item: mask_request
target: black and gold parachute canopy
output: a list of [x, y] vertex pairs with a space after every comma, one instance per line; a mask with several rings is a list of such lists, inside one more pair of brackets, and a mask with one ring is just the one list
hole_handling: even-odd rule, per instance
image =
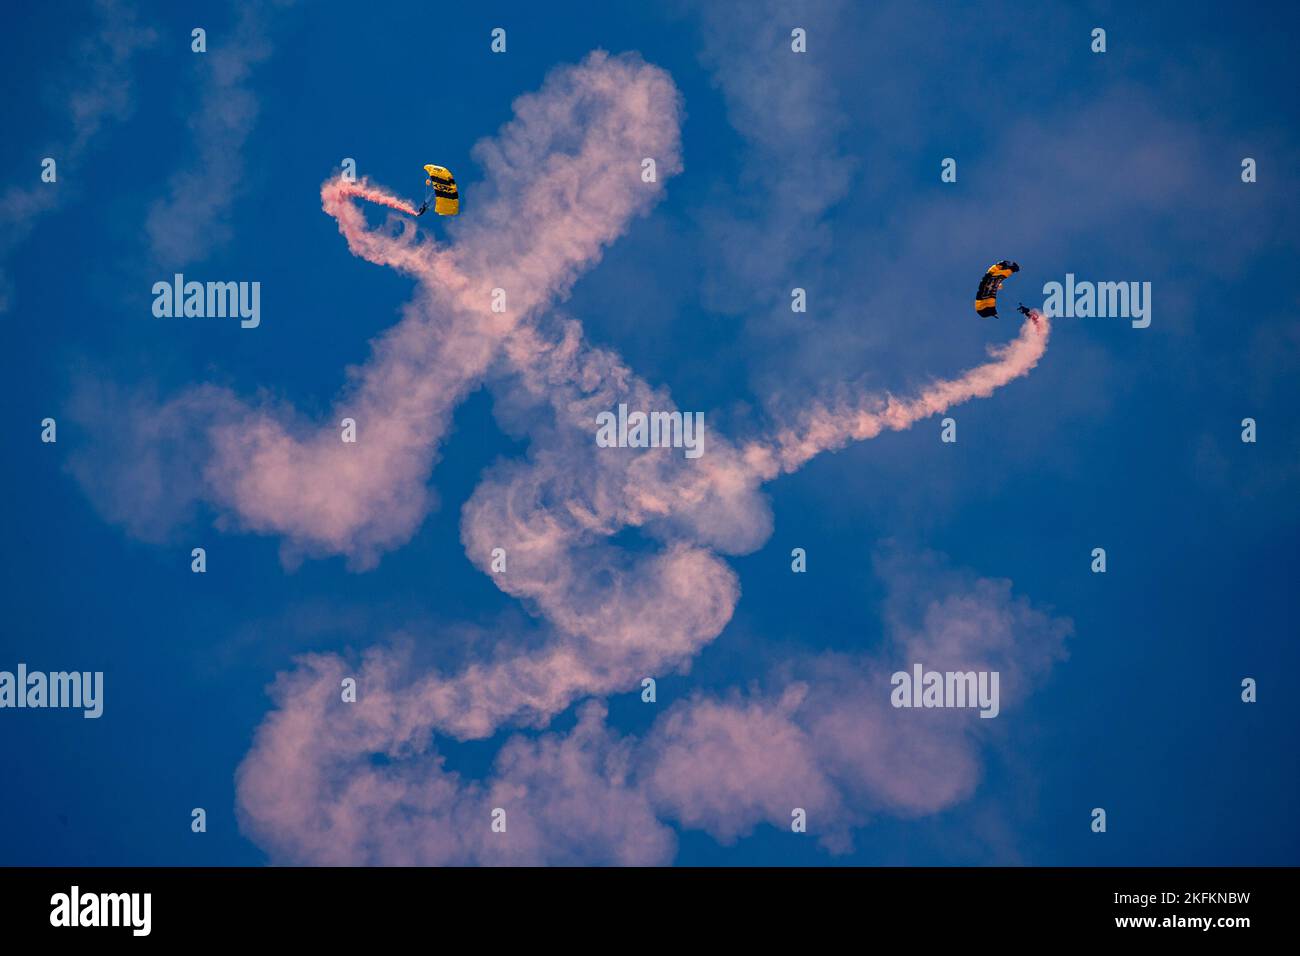
[[454, 177], [450, 170], [445, 167], [430, 164], [423, 167], [429, 177], [425, 184], [433, 187], [435, 200], [434, 205], [434, 210], [438, 215], [451, 216], [459, 215], [459, 195]]
[[1016, 262], [1008, 260], [1001, 260], [988, 268], [980, 283], [976, 296], [974, 306], [978, 314], [982, 317], [996, 317], [996, 297], [1004, 280], [1014, 273], [1019, 271], [1020, 267]]

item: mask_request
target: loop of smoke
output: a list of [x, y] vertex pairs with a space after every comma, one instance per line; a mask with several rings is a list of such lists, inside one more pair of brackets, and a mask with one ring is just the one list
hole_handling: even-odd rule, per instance
[[[335, 184], [327, 186], [322, 192], [335, 202], [338, 198], [352, 197], [389, 208], [413, 216], [417, 216], [417, 210], [413, 204], [389, 192], [381, 187], [371, 184], [364, 176], [360, 181], [354, 182], [340, 180]], [[334, 202], [326, 201], [325, 208], [328, 213], [338, 209]]]
[[[495, 655], [452, 674], [418, 673], [402, 650], [373, 648], [365, 653], [355, 705], [338, 702], [346, 664], [336, 655], [310, 655], [276, 684], [275, 701], [237, 775], [243, 827], [279, 861], [312, 863], [664, 862], [675, 852], [669, 818], [731, 841], [762, 821], [788, 826], [791, 806], [807, 808], [828, 848], [842, 851], [870, 808], [926, 813], [968, 795], [979, 775], [974, 731], [949, 714], [901, 722], [887, 706], [886, 666], [872, 658], [798, 660], [770, 694], [690, 699], [668, 710], [642, 742], [619, 738], [605, 727], [603, 704], [588, 702], [571, 733], [508, 739], [490, 781], [467, 781], [444, 769], [433, 735], [483, 739], [509, 725], [543, 726], [578, 700], [633, 689], [644, 676], [682, 670], [731, 620], [740, 592], [737, 575], [719, 555], [752, 552], [771, 535], [771, 513], [761, 485], [826, 451], [910, 425], [1028, 374], [1045, 351], [1049, 330], [1028, 323], [984, 364], [905, 399], [859, 393], [835, 403], [809, 402], [768, 434], [739, 445], [711, 432], [705, 456], [690, 462], [669, 449], [597, 449], [594, 415], [617, 405], [672, 410], [671, 397], [640, 380], [615, 354], [586, 344], [576, 321], [547, 318], [549, 310], [663, 192], [663, 184], [640, 181], [640, 158], [654, 156], [663, 181], [680, 170], [680, 102], [669, 75], [637, 58], [599, 53], [550, 75], [539, 92], [517, 99], [514, 119], [474, 153], [488, 180], [477, 189], [474, 220], [452, 224], [449, 245], [425, 240], [409, 219], [370, 229], [357, 199], [411, 215], [411, 205], [370, 182], [326, 181], [321, 199], [355, 256], [416, 277], [418, 292], [337, 401], [334, 415], [359, 422], [355, 446], [283, 409], [250, 406], [228, 391], [204, 386], [150, 411], [147, 447], [170, 440], [201, 475], [202, 496], [247, 530], [281, 535], [286, 556], [341, 554], [362, 569], [413, 537], [432, 504], [428, 483], [454, 408], [478, 383], [491, 380], [501, 408], [532, 438], [527, 458], [492, 466], [463, 508], [461, 534], [468, 556], [487, 573], [493, 547], [507, 549], [509, 571], [489, 577], [542, 620], [545, 640], [527, 649], [502, 635]], [[955, 584], [914, 634], [895, 634], [898, 648], [1024, 676], [1005, 695], [1014, 698], [1058, 655], [1068, 627], [1011, 598], [1004, 582]], [[624, 528], [638, 528], [654, 547], [635, 552], [608, 542]], [[491, 807], [511, 808], [507, 834], [486, 832]], [[507, 291], [507, 312], [492, 312], [493, 289]], [[144, 455], [140, 467], [167, 470]]]

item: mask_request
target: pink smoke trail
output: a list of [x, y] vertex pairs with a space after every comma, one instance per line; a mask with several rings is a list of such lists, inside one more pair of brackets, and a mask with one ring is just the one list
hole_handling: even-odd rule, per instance
[[[336, 655], [318, 655], [280, 679], [275, 702], [238, 774], [242, 824], [278, 859], [327, 863], [572, 862], [575, 851], [612, 862], [664, 862], [674, 841], [660, 814], [729, 838], [760, 820], [779, 822], [794, 804], [827, 818], [871, 800], [919, 811], [948, 804], [973, 787], [979, 764], [962, 731], [936, 737], [932, 725], [891, 727], [895, 712], [856, 684], [843, 691], [829, 679], [843, 664], [810, 669], [808, 695], [798, 688], [755, 703], [706, 702], [666, 722], [649, 739], [653, 759], [638, 777], [629, 742], [610, 732], [596, 703], [569, 733], [512, 739], [500, 751], [494, 776], [473, 782], [443, 768], [434, 735], [480, 740], [513, 723], [540, 727], [582, 697], [626, 691], [647, 674], [681, 672], [732, 620], [740, 593], [739, 576], [717, 553], [749, 553], [770, 538], [773, 520], [761, 484], [798, 468], [819, 453], [910, 425], [1028, 374], [1045, 352], [1048, 329], [1028, 323], [983, 364], [904, 399], [855, 389], [789, 411], [772, 430], [743, 445], [714, 432], [698, 466], [673, 455], [598, 451], [591, 432], [595, 414], [623, 401], [636, 408], [672, 408], [667, 390], [651, 388], [613, 353], [585, 343], [577, 322], [561, 323], [558, 338], [541, 318], [664, 191], [640, 180], [638, 160], [654, 155], [663, 178], [680, 170], [680, 103], [670, 76], [634, 57], [596, 54], [550, 75], [542, 90], [516, 100], [514, 119], [474, 150], [484, 174], [474, 215], [456, 226], [454, 243], [433, 242], [416, 225], [412, 205], [377, 184], [331, 178], [321, 186], [322, 205], [355, 255], [414, 277], [418, 287], [401, 320], [374, 342], [371, 359], [351, 372], [330, 421], [346, 415], [361, 423], [363, 440], [353, 445], [291, 409], [254, 405], [215, 389], [182, 398], [177, 418], [211, 407], [203, 491], [250, 530], [277, 534], [307, 554], [345, 554], [362, 569], [411, 539], [433, 505], [429, 481], [457, 403], [490, 374], [507, 399], [500, 404], [534, 439], [528, 458], [494, 464], [464, 507], [461, 528], [467, 555], [486, 572], [494, 547], [509, 547], [510, 570], [491, 579], [540, 621], [539, 637], [498, 632], [491, 655], [446, 674], [379, 647], [365, 654], [361, 700], [338, 713], [336, 688], [353, 667]], [[609, 539], [625, 527], [646, 527], [659, 547], [634, 552]], [[492, 807], [511, 806], [510, 836], [501, 841], [482, 824]], [[383, 206], [405, 216], [372, 229], [358, 200]], [[917, 755], [928, 755], [946, 790], [916, 783]], [[989, 628], [960, 629], [940, 620], [938, 633], [987, 642]], [[721, 775], [731, 784], [722, 803], [703, 803]], [[497, 288], [509, 291], [508, 311], [492, 310]], [[748, 808], [732, 821], [733, 797], [748, 795]], [[887, 674], [889, 661], [847, 668]], [[967, 600], [953, 604], [964, 622], [971, 618]], [[370, 762], [376, 752], [394, 758], [382, 767]]]
[[399, 211], [415, 217], [417, 209], [409, 202], [388, 192], [381, 187], [371, 184], [366, 178], [353, 182], [340, 179], [334, 182], [331, 189], [328, 183], [322, 193], [327, 191], [338, 197], [354, 197]]
[[[461, 304], [476, 312], [486, 311], [473, 304], [486, 302], [489, 294], [486, 288], [477, 288], [477, 299], [468, 279], [456, 265], [449, 248], [421, 235], [415, 224], [416, 210], [412, 204], [364, 178], [353, 183], [337, 177], [332, 177], [323, 182], [321, 188], [322, 209], [338, 222], [339, 231], [345, 238], [352, 253], [375, 264], [396, 268], [460, 299]], [[372, 229], [367, 222], [363, 210], [353, 199], [366, 201], [410, 215], [412, 219], [402, 220], [400, 234], [390, 229]]]
[[989, 347], [991, 362], [980, 365], [953, 379], [935, 382], [910, 399], [863, 394], [829, 405], [817, 402], [804, 409], [793, 424], [779, 429], [770, 441], [752, 443], [744, 449], [744, 458], [763, 481], [795, 471], [822, 451], [839, 449], [852, 442], [873, 438], [886, 429], [903, 431], [921, 419], [942, 413], [973, 398], [984, 398], [1015, 379], [1026, 375], [1035, 367], [1046, 351], [1050, 330], [1048, 317], [1036, 312], [1021, 325], [1018, 336], [1006, 345]]

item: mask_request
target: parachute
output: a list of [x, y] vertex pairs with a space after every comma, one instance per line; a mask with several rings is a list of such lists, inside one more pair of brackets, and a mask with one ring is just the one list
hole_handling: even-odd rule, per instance
[[459, 197], [454, 177], [450, 170], [444, 167], [430, 164], [423, 167], [427, 174], [425, 198], [423, 204], [415, 215], [423, 215], [428, 209], [432, 198], [434, 205], [434, 210], [438, 215], [449, 216], [459, 215]]
[[1007, 260], [1001, 260], [988, 268], [980, 283], [974, 304], [977, 313], [982, 317], [997, 317], [996, 296], [1004, 280], [1021, 268], [1017, 263]]

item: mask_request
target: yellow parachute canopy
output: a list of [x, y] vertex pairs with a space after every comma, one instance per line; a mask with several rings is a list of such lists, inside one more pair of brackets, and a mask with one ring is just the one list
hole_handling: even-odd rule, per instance
[[1017, 263], [1007, 260], [1001, 260], [988, 268], [980, 283], [975, 299], [974, 306], [978, 314], [983, 317], [996, 317], [996, 297], [1004, 280], [1014, 273], [1020, 271]]
[[429, 177], [426, 181], [426, 186], [432, 186], [434, 194], [434, 210], [438, 215], [451, 216], [459, 215], [459, 198], [456, 183], [453, 175], [450, 170], [444, 167], [430, 164], [423, 167]]

